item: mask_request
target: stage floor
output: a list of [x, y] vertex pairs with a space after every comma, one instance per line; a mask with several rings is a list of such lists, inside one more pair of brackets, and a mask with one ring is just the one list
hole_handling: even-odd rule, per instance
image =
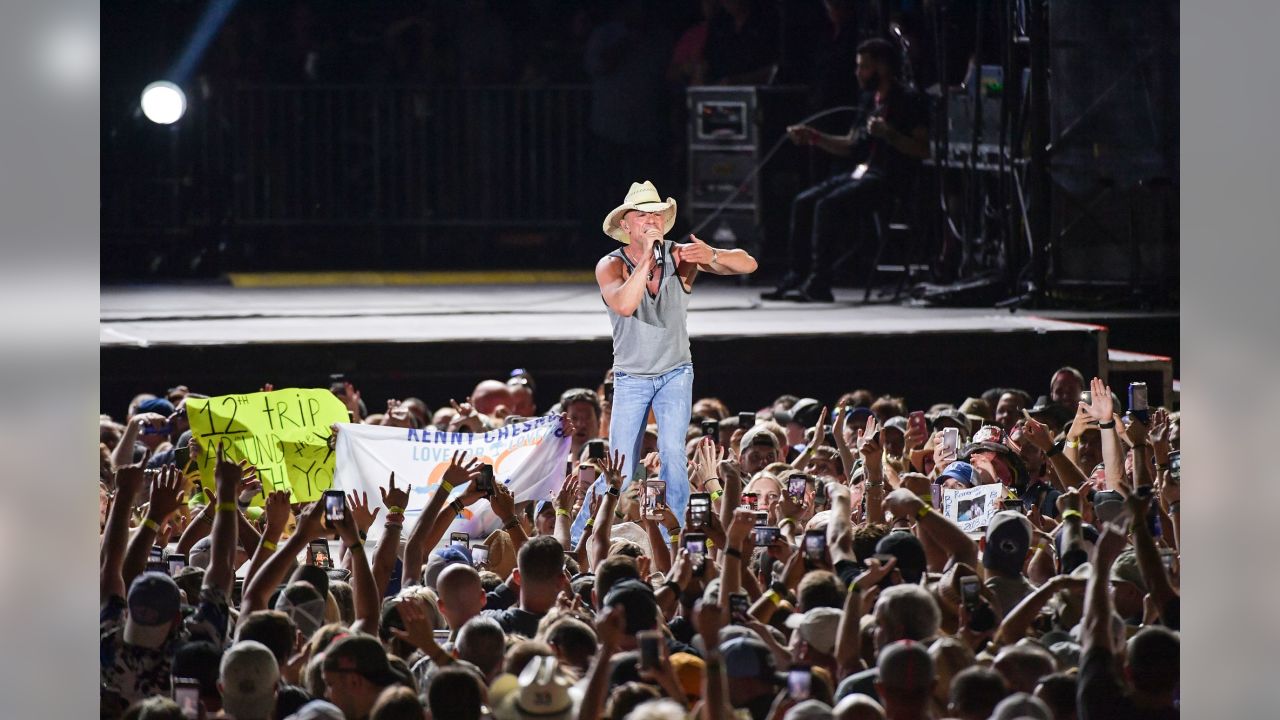
[[[262, 344], [388, 342], [422, 343], [495, 340], [562, 341], [608, 339], [611, 329], [597, 289], [580, 285], [311, 288], [239, 288], [220, 286], [103, 287], [101, 294], [100, 342], [103, 347], [203, 346], [235, 344]], [[808, 305], [760, 300], [761, 289], [709, 283], [695, 287], [689, 313], [689, 332], [693, 339], [861, 334], [912, 334], [942, 332], [1081, 332], [1080, 323], [994, 309], [931, 308], [881, 304], [861, 305], [861, 290], [836, 290], [837, 303]]]
[[[217, 285], [119, 286], [101, 289], [100, 356], [102, 409], [117, 416], [137, 392], [160, 392], [179, 383], [209, 395], [253, 391], [268, 381], [278, 387], [323, 387], [332, 373], [343, 373], [358, 385], [366, 399], [419, 396], [433, 406], [465, 397], [480, 378], [505, 378], [512, 368], [527, 367], [539, 381], [538, 406], [549, 407], [562, 390], [576, 386], [595, 387], [611, 364], [610, 325], [597, 289], [589, 282], [564, 284], [251, 288]], [[761, 407], [783, 392], [826, 398], [859, 387], [905, 394], [914, 405], [960, 400], [994, 386], [1023, 387], [1034, 395], [1044, 393], [1053, 370], [1071, 364], [1087, 375], [1108, 372], [1108, 323], [1125, 322], [1144, 338], [1159, 329], [1176, 340], [1177, 316], [1134, 313], [1012, 313], [992, 308], [935, 308], [882, 303], [862, 305], [860, 289], [836, 289], [837, 303], [812, 305], [760, 301], [760, 290], [717, 279], [696, 286], [688, 315], [697, 395], [718, 395], [733, 407]], [[1111, 341], [1111, 347], [1147, 350]]]

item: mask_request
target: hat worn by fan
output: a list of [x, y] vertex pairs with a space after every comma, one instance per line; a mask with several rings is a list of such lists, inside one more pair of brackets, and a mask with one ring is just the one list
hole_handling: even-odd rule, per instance
[[619, 223], [626, 213], [633, 210], [649, 213], [661, 213], [664, 223], [663, 234], [669, 233], [674, 225], [677, 212], [677, 204], [673, 197], [667, 197], [664, 202], [651, 181], [647, 180], [641, 183], [633, 182], [622, 204], [606, 215], [603, 224], [603, 230], [607, 235], [621, 243], [629, 245], [631, 241], [627, 233], [621, 228]]

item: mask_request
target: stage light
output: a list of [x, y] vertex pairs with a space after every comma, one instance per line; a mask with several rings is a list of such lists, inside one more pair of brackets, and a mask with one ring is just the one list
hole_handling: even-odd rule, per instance
[[182, 90], [174, 83], [167, 81], [157, 81], [146, 86], [142, 92], [141, 101], [141, 107], [145, 117], [158, 124], [171, 124], [177, 122], [182, 116], [186, 109], [186, 98]]

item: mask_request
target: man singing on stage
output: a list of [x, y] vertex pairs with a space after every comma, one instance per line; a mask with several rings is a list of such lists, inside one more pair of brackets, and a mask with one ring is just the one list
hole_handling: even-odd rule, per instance
[[[652, 182], [632, 183], [623, 204], [611, 211], [603, 222], [604, 233], [624, 245], [600, 259], [594, 272], [612, 325], [614, 352], [614, 391], [610, 429], [610, 448], [624, 454], [623, 483], [629, 482], [639, 458], [645, 425], [651, 407], [656, 417], [662, 480], [666, 483], [667, 503], [681, 523], [690, 492], [686, 469], [685, 440], [691, 414], [693, 372], [686, 314], [693, 283], [700, 271], [721, 275], [749, 274], [757, 269], [757, 261], [743, 249], [716, 249], [690, 234], [691, 243], [677, 244], [662, 237], [674, 226], [678, 206], [672, 197], [663, 201]], [[575, 521], [572, 534], [577, 538], [587, 517], [585, 509]], [[604, 492], [607, 487], [602, 478], [596, 483], [596, 493]]]

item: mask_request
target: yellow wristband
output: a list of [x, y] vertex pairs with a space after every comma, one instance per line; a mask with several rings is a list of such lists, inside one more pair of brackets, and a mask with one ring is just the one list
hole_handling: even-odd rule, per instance
[[447, 482], [442, 480], [441, 484], [444, 489], [446, 493], [450, 493], [454, 488], [454, 486]]
[[592, 517], [588, 518], [584, 526], [585, 527], [590, 527], [594, 525], [595, 523], [595, 517]]
[[238, 512], [238, 506], [234, 501], [228, 502], [218, 503], [215, 508], [216, 512]]
[[1062, 518], [1064, 522], [1071, 518], [1082, 518], [1082, 515], [1080, 511], [1072, 509], [1067, 509], [1062, 512]]
[[1064, 445], [1073, 449], [1078, 449], [1081, 445], [1081, 441], [1077, 439], [1078, 440], [1068, 440]]
[[277, 548], [277, 544], [273, 542], [267, 540], [263, 540], [261, 544], [265, 548], [270, 551], [275, 551]]
[[156, 532], [159, 532], [159, 527], [158, 523], [154, 520], [150, 518], [145, 518], [142, 523], [142, 526]]
[[776, 606], [780, 605], [781, 600], [776, 591], [770, 589], [763, 594], [763, 597], [767, 599]]
[[778, 526], [780, 529], [785, 526], [789, 524], [795, 524], [795, 520], [791, 518], [784, 518], [778, 522]]
[[561, 517], [569, 517], [569, 511], [563, 508], [555, 509], [555, 515]]
[[931, 505], [925, 504], [919, 509], [916, 513], [918, 519], [922, 519], [932, 511]]
[[707, 538], [705, 542], [707, 548], [710, 549], [715, 547], [714, 543], [711, 538]]
[[718, 501], [723, 495], [722, 491], [717, 490], [710, 493], [710, 497], [711, 501]]
[[388, 514], [404, 514], [404, 508], [396, 506], [389, 506], [388, 509]]

